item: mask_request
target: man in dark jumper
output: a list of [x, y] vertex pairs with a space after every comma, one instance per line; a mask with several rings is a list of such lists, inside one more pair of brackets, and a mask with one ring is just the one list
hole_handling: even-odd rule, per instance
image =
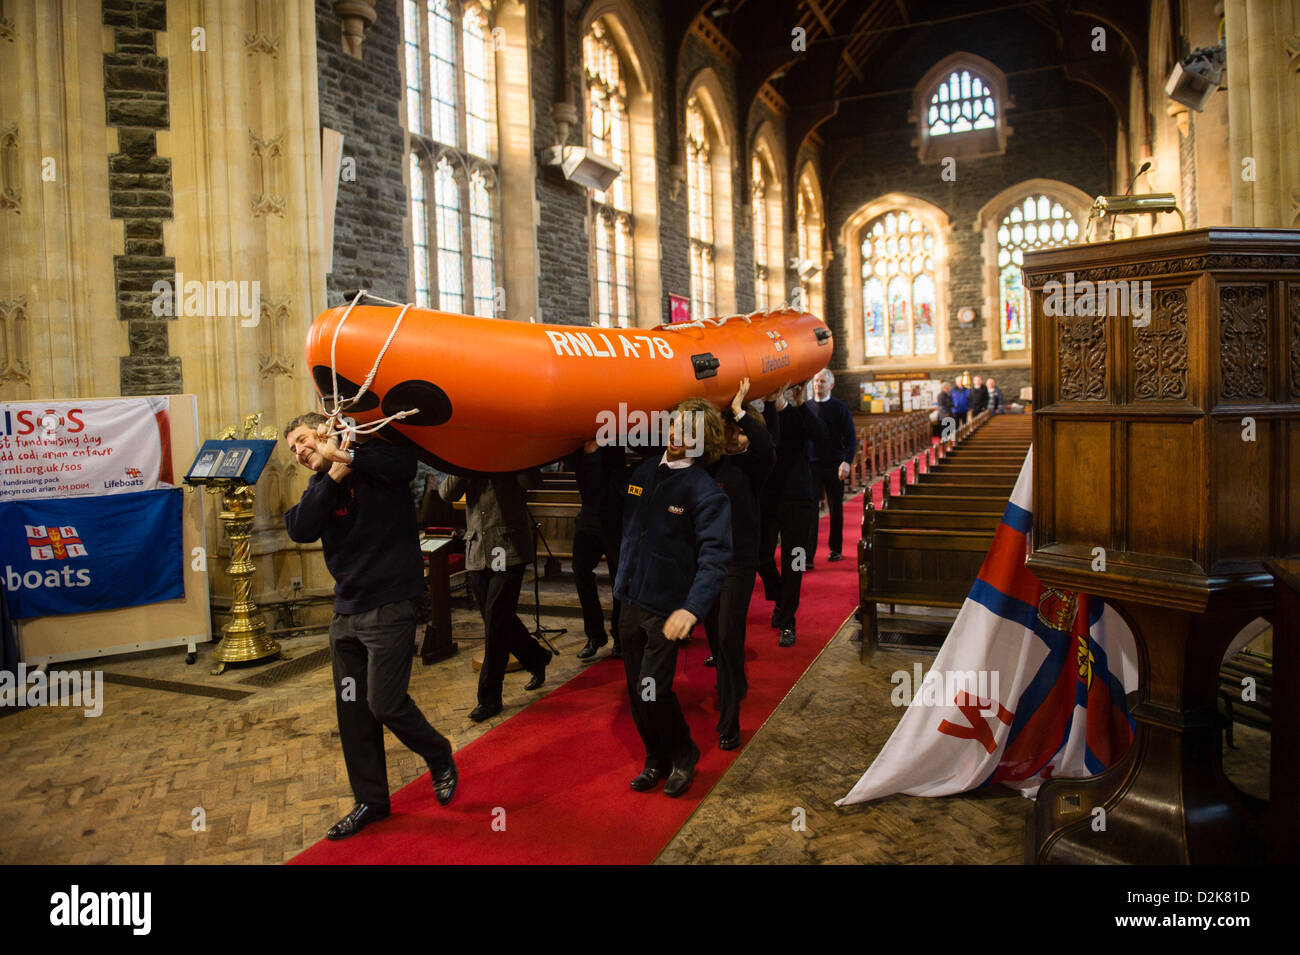
[[315, 472], [299, 503], [284, 514], [288, 537], [301, 544], [320, 540], [326, 565], [336, 582], [330, 638], [338, 724], [347, 772], [357, 805], [327, 833], [327, 839], [340, 840], [389, 815], [390, 808], [383, 735], [385, 725], [428, 764], [438, 802], [447, 806], [456, 792], [458, 777], [450, 742], [432, 727], [407, 692], [421, 596], [426, 586], [410, 483], [416, 472], [416, 458], [410, 451], [373, 439], [351, 448], [350, 436], [331, 438], [324, 415], [309, 412], [292, 420], [284, 431], [289, 448], [299, 464]]

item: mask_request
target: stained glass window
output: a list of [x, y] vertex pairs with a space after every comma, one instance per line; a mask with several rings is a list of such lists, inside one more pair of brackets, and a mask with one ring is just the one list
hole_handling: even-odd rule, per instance
[[437, 213], [438, 255], [438, 275], [440, 298], [440, 308], [445, 311], [463, 312], [464, 302], [464, 284], [463, 279], [460, 192], [456, 177], [448, 160], [444, 156], [435, 167], [435, 201]]
[[1059, 203], [1043, 195], [1030, 195], [1012, 207], [1000, 223], [997, 234], [998, 248], [999, 329], [1002, 351], [1026, 349], [1028, 342], [1025, 293], [1022, 283], [1021, 269], [1025, 252], [1065, 245], [1078, 241], [1079, 228], [1073, 216]]
[[424, 173], [417, 155], [412, 153], [409, 159], [410, 177], [412, 244], [413, 271], [415, 291], [415, 303], [422, 307], [432, 307], [429, 268], [428, 223]]
[[755, 272], [755, 293], [757, 310], [765, 310], [770, 307], [769, 278], [767, 259], [768, 226], [767, 211], [767, 188], [762, 162], [756, 154], [752, 161], [752, 181], [751, 185]]
[[967, 70], [961, 70], [951, 74], [931, 96], [927, 118], [930, 136], [938, 136], [992, 128], [996, 125], [996, 107], [993, 94], [983, 79]]
[[861, 244], [864, 336], [866, 357], [921, 356], [937, 354], [937, 303], [934, 259], [937, 240], [921, 221], [904, 210], [892, 210], [872, 220], [864, 230]]
[[432, 125], [430, 134], [435, 141], [450, 146], [457, 146], [457, 82], [456, 71], [457, 37], [447, 0], [427, 0], [429, 51], [428, 63], [430, 80]]
[[691, 249], [691, 276], [692, 318], [715, 317], [714, 227], [713, 219], [712, 170], [710, 158], [710, 145], [704, 118], [698, 100], [693, 97], [687, 102], [686, 123], [688, 213]]
[[477, 3], [467, 4], [463, 19], [467, 148], [471, 154], [489, 160], [494, 159], [495, 143], [495, 131], [493, 84], [493, 57], [492, 38], [486, 15]]
[[411, 271], [415, 302], [419, 305], [486, 316], [495, 315], [497, 272], [495, 229], [499, 197], [497, 193], [495, 59], [491, 22], [492, 0], [402, 0], [403, 49], [405, 54], [407, 128], [412, 148], [409, 166], [412, 240]]
[[625, 327], [633, 323], [633, 232], [631, 177], [631, 140], [624, 72], [618, 49], [604, 24], [597, 19], [584, 37], [583, 53], [587, 87], [586, 101], [590, 148], [595, 154], [619, 164], [621, 172], [606, 191], [592, 190], [593, 216], [593, 248], [596, 282], [596, 317], [600, 325]]
[[415, 133], [423, 133], [423, 94], [421, 85], [419, 19], [419, 0], [405, 0], [404, 9], [404, 35], [406, 102], [408, 129]]

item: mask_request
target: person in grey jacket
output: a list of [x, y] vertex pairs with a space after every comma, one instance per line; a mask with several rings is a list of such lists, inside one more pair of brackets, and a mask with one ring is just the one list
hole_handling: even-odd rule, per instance
[[526, 507], [526, 491], [540, 484], [540, 474], [535, 470], [507, 476], [448, 476], [439, 485], [439, 495], [450, 503], [464, 494], [466, 501], [465, 559], [468, 582], [486, 626], [483, 664], [479, 676], [477, 704], [468, 717], [479, 723], [501, 712], [504, 675], [511, 653], [532, 676], [524, 689], [533, 690], [542, 686], [552, 654], [533, 638], [517, 615], [517, 606], [525, 567], [534, 561], [532, 523]]

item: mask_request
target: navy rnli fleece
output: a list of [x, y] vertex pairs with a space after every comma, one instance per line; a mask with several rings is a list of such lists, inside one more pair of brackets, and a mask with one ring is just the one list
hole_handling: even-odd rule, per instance
[[702, 621], [718, 598], [732, 554], [730, 501], [705, 468], [697, 463], [681, 469], [659, 464], [659, 457], [642, 461], [629, 480], [625, 497], [623, 535], [614, 594], [616, 600], [630, 601], [648, 612], [665, 618], [683, 607]]
[[284, 514], [288, 537], [301, 544], [321, 540], [326, 566], [336, 581], [334, 611], [340, 614], [358, 614], [390, 603], [420, 597], [425, 587], [415, 510], [409, 485], [417, 470], [414, 453], [376, 439], [354, 447], [355, 457], [349, 474], [338, 484], [325, 473], [314, 473], [299, 503]]

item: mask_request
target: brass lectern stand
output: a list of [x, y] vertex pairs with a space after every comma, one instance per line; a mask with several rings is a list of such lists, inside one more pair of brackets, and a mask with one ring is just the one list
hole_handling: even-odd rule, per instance
[[[1054, 780], [1042, 786], [1030, 822], [1025, 854], [1030, 862], [1236, 863], [1266, 859], [1268, 805], [1237, 790], [1223, 775], [1215, 688], [1223, 653], [1242, 625], [1272, 613], [1273, 595], [1265, 560], [1300, 553], [1300, 231], [1225, 228], [1192, 231], [1030, 254], [1024, 269], [1032, 300], [1035, 398], [1033, 548], [1028, 564], [1044, 585], [1095, 594], [1109, 600], [1133, 628], [1139, 657], [1140, 689], [1135, 742], [1120, 763], [1090, 780]], [[1295, 713], [1275, 697], [1274, 714]], [[1295, 758], [1274, 750], [1273, 760]], [[1296, 739], [1292, 726], [1280, 738]]]

